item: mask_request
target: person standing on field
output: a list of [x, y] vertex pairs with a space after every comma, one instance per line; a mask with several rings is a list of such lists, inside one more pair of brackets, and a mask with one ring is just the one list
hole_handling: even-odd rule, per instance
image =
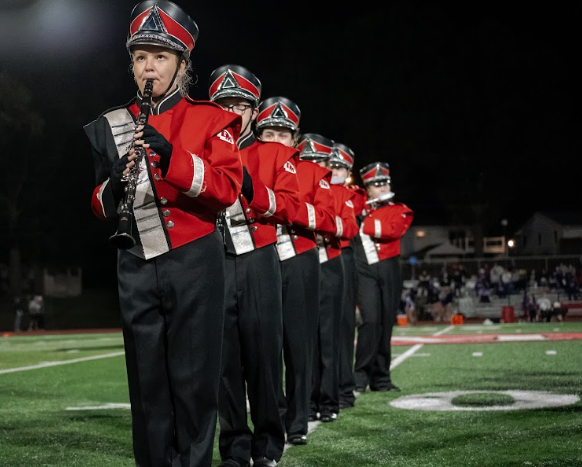
[[[224, 313], [225, 272], [223, 239], [216, 227], [217, 215], [236, 200], [242, 184], [243, 172], [236, 142], [240, 132], [241, 119], [210, 102], [192, 100], [187, 95], [191, 69], [191, 55], [199, 34], [197, 25], [183, 9], [170, 1], [146, 1], [136, 5], [131, 13], [127, 49], [137, 93], [128, 103], [108, 110], [84, 127], [94, 160], [96, 184], [91, 201], [92, 209], [97, 218], [121, 223], [119, 210], [125, 203], [130, 178], [136, 182], [131, 217], [123, 212], [123, 220], [132, 219], [130, 232], [134, 245], [118, 245], [117, 274], [132, 422], [134, 458], [138, 466], [211, 467], [218, 410], [218, 394]], [[144, 122], [137, 116], [148, 116]]]

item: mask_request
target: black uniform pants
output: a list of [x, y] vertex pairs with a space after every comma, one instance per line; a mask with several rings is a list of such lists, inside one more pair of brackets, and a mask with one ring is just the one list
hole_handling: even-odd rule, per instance
[[216, 232], [147, 261], [121, 250], [118, 255], [118, 283], [132, 419], [133, 442], [136, 464], [141, 467], [180, 466], [211, 466], [216, 427], [224, 305], [224, 251], [222, 237]]
[[343, 260], [341, 255], [321, 263], [321, 281], [319, 322], [313, 362], [314, 366], [310, 408], [310, 414], [318, 413], [325, 414], [339, 413], [339, 348], [344, 278]]
[[358, 275], [357, 274], [353, 247], [344, 247], [342, 250], [342, 255], [344, 267], [344, 294], [339, 346], [340, 354], [339, 387], [339, 396], [340, 402], [349, 405], [353, 405], [355, 400], [354, 357], [355, 325], [356, 296]]
[[357, 301], [362, 320], [357, 332], [357, 339], [355, 365], [355, 373], [356, 387], [364, 389], [369, 384], [371, 390], [378, 390], [386, 388], [390, 385], [391, 343], [392, 331], [396, 321], [399, 307], [402, 288], [402, 277], [399, 256], [393, 257], [368, 265], [362, 250], [362, 255], [356, 254], [356, 263], [358, 274], [358, 286]]
[[[278, 398], [281, 385], [282, 315], [281, 273], [278, 256], [274, 244], [240, 255], [226, 254], [226, 291], [224, 337], [219, 405], [220, 430], [219, 443], [221, 459], [238, 458], [246, 461], [263, 456], [278, 461], [282, 456], [285, 440], [285, 434], [278, 406]], [[253, 431], [248, 427], [247, 419], [246, 396], [248, 392]]]
[[309, 404], [311, 392], [311, 382], [313, 355], [317, 329], [319, 312], [320, 276], [320, 266], [317, 247], [301, 254], [280, 262], [282, 277], [283, 317], [283, 356], [285, 368], [284, 388], [280, 395], [280, 409], [287, 436], [306, 435], [308, 428]]

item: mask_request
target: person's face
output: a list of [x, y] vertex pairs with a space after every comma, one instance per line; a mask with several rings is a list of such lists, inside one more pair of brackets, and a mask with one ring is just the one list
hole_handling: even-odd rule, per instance
[[267, 127], [262, 130], [260, 134], [260, 138], [262, 141], [273, 142], [277, 142], [282, 144], [288, 147], [293, 147], [295, 144], [295, 140], [294, 133], [289, 129], [281, 127]]
[[335, 167], [330, 167], [332, 172], [332, 176], [335, 177], [339, 177], [344, 179], [345, 181], [349, 175], [349, 171], [347, 168], [334, 166]]
[[[177, 53], [169, 49], [152, 45], [137, 45], [132, 52], [133, 71], [134, 77], [139, 89], [143, 93], [146, 81], [152, 79], [154, 83], [153, 90], [153, 98], [160, 96], [168, 89], [177, 67], [179, 58]], [[179, 73], [184, 71], [186, 62], [182, 61], [179, 65], [181, 69]]]
[[216, 101], [223, 109], [240, 115], [242, 119], [242, 130], [241, 137], [246, 135], [252, 131], [251, 122], [255, 120], [258, 114], [258, 109], [253, 107], [249, 101], [243, 98], [235, 97], [226, 97]]
[[384, 194], [388, 193], [392, 190], [389, 184], [377, 186], [373, 184], [369, 184], [366, 188], [370, 199], [374, 199], [379, 197]]

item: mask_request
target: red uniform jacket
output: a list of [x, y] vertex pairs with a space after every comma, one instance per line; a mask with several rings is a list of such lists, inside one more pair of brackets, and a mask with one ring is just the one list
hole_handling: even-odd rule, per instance
[[317, 247], [315, 232], [335, 232], [335, 215], [334, 198], [330, 187], [331, 171], [320, 166], [310, 161], [299, 160], [296, 165], [301, 201], [298, 212], [291, 226], [279, 225], [277, 232], [277, 248], [280, 260], [282, 261]]
[[355, 195], [352, 199], [352, 203], [354, 204], [354, 211], [356, 216], [360, 216], [365, 208], [368, 197], [367, 193], [365, 189], [356, 185], [349, 185], [345, 188], [355, 193]]
[[335, 184], [330, 186], [334, 195], [335, 203], [335, 233], [320, 236], [319, 243], [320, 263], [341, 255], [342, 241], [344, 241], [346, 247], [350, 239], [356, 236], [358, 232], [358, 227], [352, 199], [357, 195], [354, 191], [350, 190], [341, 184]]
[[[140, 242], [130, 252], [147, 260], [213, 232], [215, 228], [217, 213], [233, 203], [240, 191], [242, 180], [242, 166], [236, 143], [240, 130], [240, 117], [226, 112], [214, 103], [183, 98], [176, 92], [165, 99], [148, 119], [148, 123], [157, 129], [173, 146], [169, 167], [164, 178], [159, 165], [160, 157], [150, 149], [146, 149], [146, 156], [142, 159], [134, 206], [134, 214]], [[85, 130], [92, 146], [98, 186], [94, 190], [91, 203], [93, 211], [97, 217], [105, 219], [116, 219], [117, 209], [109, 182], [109, 171], [115, 158], [125, 156], [132, 144], [136, 118], [139, 112], [138, 103], [132, 101], [127, 105], [106, 112], [93, 122], [85, 126]]]
[[255, 140], [252, 134], [241, 145], [240, 153], [243, 165], [247, 168], [252, 180], [253, 192], [253, 198], [250, 204], [243, 195], [231, 206], [227, 210], [227, 224], [234, 247], [234, 253], [241, 254], [277, 242], [276, 224], [290, 224], [295, 217], [299, 208], [300, 200], [299, 188], [295, 166], [299, 156], [298, 150], [278, 143]]
[[400, 255], [400, 240], [410, 226], [413, 220], [413, 212], [409, 207], [402, 203], [390, 203], [376, 209], [372, 208], [369, 210], [360, 228], [360, 234], [362, 241], [368, 264], [373, 264], [379, 261]]

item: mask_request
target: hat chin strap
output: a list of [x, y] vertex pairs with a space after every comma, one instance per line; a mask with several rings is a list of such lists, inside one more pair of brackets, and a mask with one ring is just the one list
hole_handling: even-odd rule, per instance
[[155, 100], [158, 102], [162, 100], [173, 87], [175, 81], [179, 70], [180, 68], [180, 64], [183, 59], [183, 54], [181, 54], [178, 61], [178, 65], [171, 81], [168, 87], [165, 92], [161, 95], [156, 97]]

